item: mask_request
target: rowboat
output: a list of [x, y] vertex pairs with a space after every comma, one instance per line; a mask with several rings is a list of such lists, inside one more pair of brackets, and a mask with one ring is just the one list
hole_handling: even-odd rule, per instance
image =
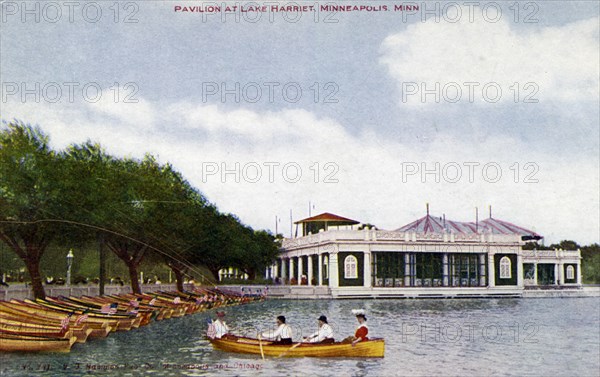
[[[98, 312], [88, 312], [88, 318], [86, 321], [90, 323], [97, 321], [108, 324], [115, 331], [129, 331], [138, 319], [132, 319], [130, 315], [118, 314], [105, 314]], [[68, 315], [73, 312], [77, 314], [82, 314], [83, 310], [75, 305], [71, 305], [62, 301], [48, 297], [46, 300], [38, 299], [35, 301], [25, 299], [25, 303], [36, 304], [52, 310], [62, 312]]]
[[6, 334], [0, 334], [0, 351], [5, 352], [69, 352], [76, 340], [75, 336], [68, 339], [61, 339], [30, 336], [18, 336]]
[[[24, 303], [18, 304], [14, 303], [0, 302], [0, 321], [8, 323], [8, 321], [42, 325], [50, 325], [62, 328], [61, 321], [65, 314], [52, 311], [44, 310], [39, 307], [33, 307]], [[71, 318], [69, 328], [73, 329], [77, 337], [80, 338], [84, 335], [78, 335], [77, 332], [82, 332], [88, 335], [92, 338], [106, 337], [113, 328], [105, 323], [87, 321], [86, 319], [85, 324], [76, 324], [76, 318]]]
[[383, 339], [374, 338], [367, 341], [360, 342], [352, 346], [352, 344], [347, 342], [338, 342], [327, 344], [303, 343], [299, 343], [292, 345], [274, 345], [273, 342], [249, 338], [239, 337], [231, 339], [208, 339], [214, 348], [224, 351], [229, 352], [252, 354], [261, 355], [261, 351], [265, 356], [286, 357], [365, 357], [380, 358], [384, 357], [385, 344]]
[[41, 336], [49, 338], [67, 339], [73, 337], [77, 338], [71, 329], [61, 328], [60, 329], [48, 327], [32, 327], [24, 325], [23, 326], [19, 325], [0, 323], [0, 336], [8, 334], [18, 336]]

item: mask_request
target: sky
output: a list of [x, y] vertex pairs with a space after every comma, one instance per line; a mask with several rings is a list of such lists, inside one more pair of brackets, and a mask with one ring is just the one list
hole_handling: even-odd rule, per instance
[[[152, 153], [162, 162], [169, 162], [224, 212], [235, 213], [245, 224], [290, 235], [290, 210], [295, 221], [326, 211], [392, 230], [423, 216], [428, 202], [431, 214], [458, 221], [475, 221], [475, 207], [483, 219], [492, 205], [493, 216], [543, 234], [546, 244], [572, 238], [583, 245], [600, 241], [599, 3], [595, 1], [495, 2], [424, 2], [352, 1], [182, 2], [178, 1], [0, 2], [0, 79], [2, 92], [0, 118], [5, 121], [16, 119], [42, 127], [56, 149], [89, 140], [100, 142], [112, 155], [137, 157]], [[314, 7], [300, 12], [271, 11], [272, 5]], [[334, 12], [325, 6], [357, 6], [351, 10]], [[394, 10], [395, 6], [417, 4], [419, 10]], [[251, 11], [250, 6], [265, 8], [264, 12]]]

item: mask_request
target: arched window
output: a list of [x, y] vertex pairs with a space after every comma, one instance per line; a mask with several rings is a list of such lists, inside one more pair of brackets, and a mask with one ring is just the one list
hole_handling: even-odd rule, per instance
[[505, 256], [500, 259], [500, 276], [498, 276], [502, 279], [509, 279], [512, 277], [511, 270], [511, 259], [506, 256]]
[[354, 279], [358, 278], [357, 265], [357, 258], [351, 255], [349, 255], [344, 259], [344, 263], [345, 279]]
[[571, 280], [575, 278], [574, 273], [575, 271], [573, 266], [572, 265], [568, 265], [566, 269], [566, 279], [567, 279]]

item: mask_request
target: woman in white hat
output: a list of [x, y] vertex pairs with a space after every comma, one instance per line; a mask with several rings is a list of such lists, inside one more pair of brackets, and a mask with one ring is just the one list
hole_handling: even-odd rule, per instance
[[355, 314], [359, 325], [356, 329], [355, 334], [352, 340], [352, 344], [353, 346], [362, 341], [367, 341], [368, 339], [367, 334], [368, 336], [368, 328], [366, 324], [367, 318], [366, 318], [364, 310], [353, 310], [353, 314]]

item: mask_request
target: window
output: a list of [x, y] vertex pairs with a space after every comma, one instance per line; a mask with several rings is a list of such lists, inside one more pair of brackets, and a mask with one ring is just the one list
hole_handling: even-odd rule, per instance
[[344, 263], [345, 279], [354, 279], [358, 278], [357, 267], [357, 258], [351, 255], [349, 255], [344, 259]]
[[498, 276], [502, 279], [511, 279], [512, 275], [511, 274], [511, 260], [506, 256], [505, 256], [500, 259], [500, 276]]
[[574, 267], [572, 265], [568, 265], [566, 269], [566, 279], [573, 280], [575, 278], [574, 275]]

